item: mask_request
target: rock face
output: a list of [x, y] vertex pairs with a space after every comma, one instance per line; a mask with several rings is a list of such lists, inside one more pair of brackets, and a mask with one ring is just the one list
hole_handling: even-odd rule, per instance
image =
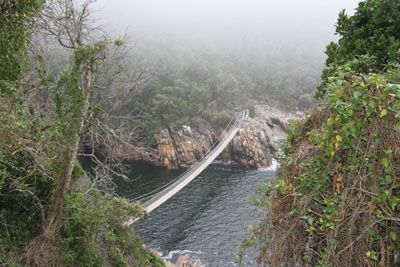
[[[177, 131], [166, 128], [156, 135], [158, 149], [158, 153], [152, 154], [143, 150], [143, 152], [137, 151], [130, 153], [125, 153], [133, 159], [144, 159], [149, 158], [155, 161], [157, 165], [165, 167], [169, 169], [175, 169], [181, 167], [189, 167], [205, 156], [210, 150], [212, 146], [219, 137], [211, 127], [203, 125], [201, 128], [196, 128], [192, 129], [188, 126], [183, 126], [183, 128]], [[228, 161], [234, 161], [245, 167], [254, 168], [264, 168], [270, 165], [273, 157], [278, 150], [274, 142], [273, 134], [270, 128], [263, 120], [255, 119], [251, 119], [242, 125], [242, 128], [227, 147], [222, 153], [223, 160]]]
[[[202, 267], [200, 263], [191, 258], [189, 254], [186, 254], [179, 256], [175, 263], [173, 263], [167, 260], [163, 259], [164, 262], [167, 267]], [[159, 253], [155, 250], [151, 248], [145, 246], [145, 247], [149, 252], [153, 253], [156, 257], [157, 258], [161, 258]]]
[[201, 264], [192, 259], [189, 254], [185, 254], [185, 255], [180, 256], [177, 260], [175, 264], [176, 267], [201, 267]]
[[295, 114], [283, 111], [273, 106], [262, 101], [253, 101], [252, 105], [255, 107], [255, 111], [258, 118], [266, 122], [269, 127], [274, 130], [278, 127], [286, 131], [290, 120], [297, 120], [304, 115], [300, 111]]
[[251, 119], [250, 121], [244, 124], [242, 128], [225, 150], [223, 151], [222, 156], [224, 160], [232, 160], [237, 162], [242, 166], [250, 168], [263, 168], [267, 167], [272, 163], [272, 159], [278, 151], [274, 141], [272, 132], [268, 125], [262, 120]]
[[180, 130], [176, 131], [166, 128], [156, 135], [159, 153], [156, 161], [158, 165], [171, 169], [174, 169], [180, 167], [187, 167], [192, 165], [205, 156], [205, 155], [210, 149], [217, 137], [214, 131], [210, 127], [206, 126], [202, 127], [202, 129], [196, 129], [192, 130], [189, 126], [185, 126]]
[[[242, 128], [223, 152], [220, 156], [226, 161], [234, 161], [245, 167], [254, 168], [263, 168], [267, 167], [271, 164], [273, 156], [277, 153], [277, 147], [274, 141], [274, 137], [281, 137], [285, 134], [284, 130], [287, 129], [289, 119], [298, 119], [295, 115], [283, 112], [266, 104], [253, 103], [258, 117], [255, 119], [250, 119], [242, 125]], [[165, 128], [155, 135], [157, 143], [157, 149], [136, 148], [133, 150], [122, 147], [118, 147], [118, 155], [126, 159], [137, 160], [142, 160], [155, 163], [156, 165], [172, 169], [191, 166], [206, 155], [219, 137], [219, 134], [209, 125], [198, 125], [192, 128], [189, 126], [185, 125], [180, 129]]]

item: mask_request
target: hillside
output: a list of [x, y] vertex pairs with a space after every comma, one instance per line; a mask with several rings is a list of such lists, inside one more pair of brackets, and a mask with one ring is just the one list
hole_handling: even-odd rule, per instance
[[[388, 84], [383, 76], [373, 75], [365, 78], [345, 74], [332, 83], [334, 89], [327, 99], [327, 103], [317, 107], [302, 121], [292, 129], [284, 147], [285, 156], [281, 162], [281, 169], [273, 186], [265, 188], [267, 194], [272, 193], [270, 212], [265, 222], [272, 234], [270, 246], [272, 253], [271, 262], [275, 264], [281, 262], [320, 265], [328, 264], [332, 266], [392, 266], [399, 252], [400, 218], [400, 139], [398, 135], [400, 122], [400, 85]], [[263, 227], [256, 230], [259, 236], [269, 235]]]
[[280, 160], [281, 167], [273, 181], [267, 181], [259, 191], [254, 201], [262, 222], [256, 226], [250, 225], [251, 232], [248, 239], [241, 245], [245, 248], [254, 245], [260, 250], [258, 262], [275, 266], [398, 266], [400, 249], [400, 114], [400, 39], [400, 4], [398, 0], [361, 1], [354, 15], [348, 17], [344, 10], [340, 13], [335, 32], [340, 36], [339, 40], [328, 45], [326, 67], [322, 74], [322, 82], [315, 96], [324, 99], [323, 103], [312, 109], [304, 119], [291, 125], [287, 139], [283, 146], [283, 154]]

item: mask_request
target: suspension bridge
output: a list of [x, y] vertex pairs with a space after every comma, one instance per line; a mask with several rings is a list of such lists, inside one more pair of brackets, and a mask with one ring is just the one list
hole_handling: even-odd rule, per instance
[[[193, 180], [217, 158], [223, 150], [224, 150], [240, 129], [243, 123], [249, 119], [249, 110], [245, 110], [242, 112], [237, 112], [232, 118], [219, 138], [215, 142], [207, 153], [196, 163], [175, 179], [163, 186], [141, 196], [130, 200], [130, 202], [143, 202], [142, 207], [149, 213], [161, 205], [173, 196]], [[133, 216], [130, 220], [124, 223], [129, 226], [139, 219]]]

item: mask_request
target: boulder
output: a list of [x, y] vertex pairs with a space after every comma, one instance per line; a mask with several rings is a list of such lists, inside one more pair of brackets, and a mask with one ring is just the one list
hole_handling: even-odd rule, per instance
[[186, 255], [181, 255], [177, 260], [175, 264], [176, 267], [201, 267], [201, 264], [192, 259], [189, 254], [184, 254]]
[[225, 150], [223, 151], [222, 156], [225, 160], [232, 160], [237, 162], [242, 166], [250, 168], [264, 168], [269, 166], [272, 162], [273, 157], [276, 156], [277, 151], [278, 151], [270, 128], [265, 121], [257, 119], [251, 119], [247, 122], [243, 123], [242, 128]]

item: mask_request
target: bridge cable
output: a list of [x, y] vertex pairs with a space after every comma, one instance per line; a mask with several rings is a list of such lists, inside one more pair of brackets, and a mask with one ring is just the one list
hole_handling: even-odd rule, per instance
[[[185, 175], [189, 172], [193, 170], [197, 167], [199, 163], [203, 161], [208, 154], [220, 143], [220, 139], [222, 141], [223, 137], [222, 137], [224, 133], [226, 133], [226, 130], [231, 127], [232, 122], [236, 122], [235, 118], [239, 115], [238, 114], [237, 111], [232, 117], [231, 119], [225, 128], [221, 133], [220, 135], [201, 159], [200, 159], [194, 164], [190, 167], [184, 172], [174, 179], [162, 186], [149, 192], [137, 197], [127, 200], [130, 202], [134, 202], [142, 200], [151, 198], [151, 197], [167, 187]], [[127, 197], [129, 198], [129, 194]]]
[[[222, 134], [221, 134], [207, 152], [204, 157], [203, 157], [194, 164], [184, 172], [173, 180], [162, 186], [152, 191], [135, 198], [129, 200], [129, 202], [132, 202], [147, 199], [151, 197], [160, 191], [176, 181], [189, 172], [195, 169], [202, 160], [204, 160], [205, 156], [208, 155], [211, 150], [214, 149], [219, 142], [218, 140], [221, 139], [222, 135]], [[223, 134], [230, 125], [232, 121], [233, 117], [230, 122], [224, 130]]]

